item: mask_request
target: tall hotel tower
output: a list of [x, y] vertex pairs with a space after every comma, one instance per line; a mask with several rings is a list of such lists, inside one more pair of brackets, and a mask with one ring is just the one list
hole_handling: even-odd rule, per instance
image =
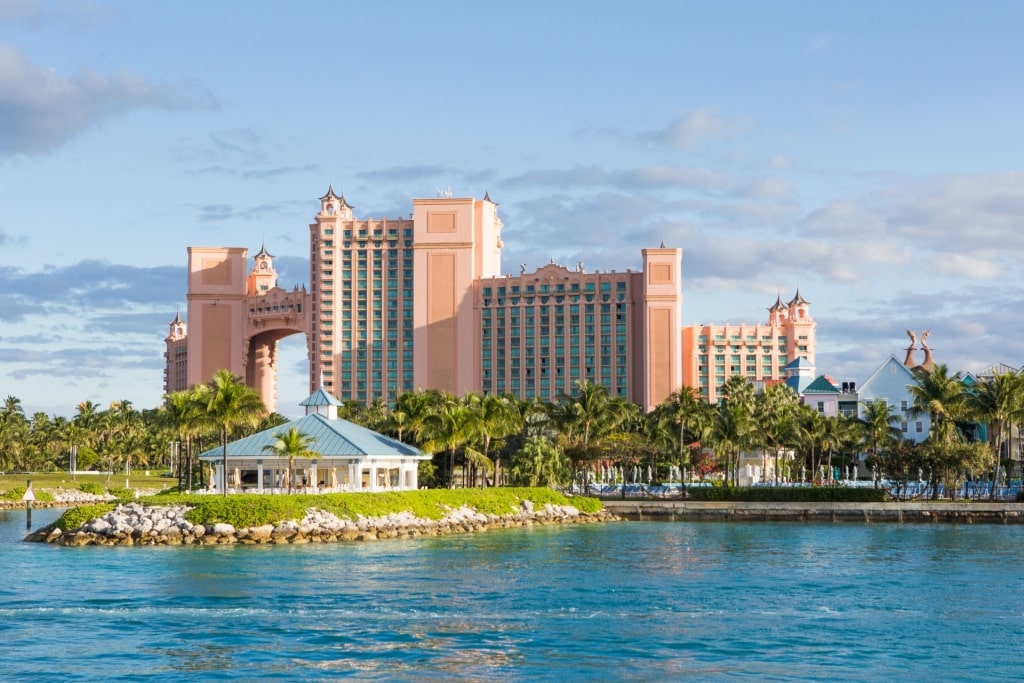
[[[501, 274], [502, 224], [493, 200], [445, 196], [414, 200], [411, 218], [356, 219], [351, 205], [331, 189], [324, 195], [310, 232], [310, 291], [288, 293], [253, 279], [273, 264], [263, 249], [248, 280], [230, 277], [244, 266], [244, 250], [190, 247], [189, 313], [190, 335], [177, 317], [168, 336], [168, 379], [181, 377], [182, 345], [187, 337], [188, 384], [207, 380], [212, 368], [193, 369], [193, 352], [203, 347], [205, 356], [230, 361], [229, 343], [240, 349], [239, 363], [227, 366], [263, 393], [277, 386], [267, 378], [277, 338], [300, 331], [306, 334], [310, 363], [310, 390], [321, 385], [338, 399], [368, 402], [381, 398], [390, 403], [401, 392], [430, 388], [461, 395], [469, 391], [554, 399], [561, 393], [571, 394], [582, 379], [605, 385], [612, 395], [623, 396], [650, 410], [682, 384], [681, 291], [681, 249], [661, 247], [642, 250], [642, 271], [585, 273], [581, 263], [571, 270], [553, 262], [529, 274], [523, 265], [518, 275]], [[229, 313], [224, 307], [226, 293], [219, 290], [202, 295], [222, 306], [221, 312], [205, 313], [215, 325], [203, 324], [207, 339], [196, 339], [193, 305], [204, 283], [236, 292]], [[208, 278], [191, 265], [201, 254], [213, 270]], [[272, 343], [253, 343], [260, 333]], [[251, 322], [263, 314], [263, 326]]]

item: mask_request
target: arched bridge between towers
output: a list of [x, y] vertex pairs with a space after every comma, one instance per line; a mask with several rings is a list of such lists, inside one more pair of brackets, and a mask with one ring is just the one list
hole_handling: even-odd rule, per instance
[[244, 336], [244, 351], [245, 383], [258, 391], [269, 406], [276, 406], [277, 388], [277, 344], [281, 339], [296, 334], [306, 334], [307, 356], [309, 352], [309, 343], [313, 320], [310, 308], [311, 298], [304, 288], [297, 287], [290, 292], [275, 286], [267, 292], [246, 296], [247, 315]]

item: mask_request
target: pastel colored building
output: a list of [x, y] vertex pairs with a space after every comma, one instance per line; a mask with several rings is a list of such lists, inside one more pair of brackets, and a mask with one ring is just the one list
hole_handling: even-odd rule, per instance
[[684, 327], [682, 331], [683, 384], [697, 389], [699, 396], [713, 403], [719, 399], [722, 387], [728, 378], [735, 375], [743, 376], [756, 383], [770, 383], [785, 380], [788, 376], [786, 367], [801, 356], [813, 367], [815, 362], [816, 344], [816, 324], [810, 314], [810, 304], [798, 292], [788, 303], [783, 303], [780, 296], [768, 310], [768, 321], [763, 324], [701, 324]]
[[264, 247], [254, 256], [252, 269], [247, 274], [248, 252], [244, 247], [188, 247], [187, 328], [177, 315], [166, 340], [165, 392], [177, 391], [208, 381], [220, 368], [229, 370], [259, 392], [269, 410], [274, 411], [277, 405], [277, 342], [284, 337], [298, 333], [307, 334], [312, 320], [309, 314], [310, 297], [303, 287], [288, 292], [276, 286], [277, 274], [273, 267], [273, 257]]
[[403, 392], [427, 387], [462, 395], [469, 391], [551, 399], [574, 390], [580, 379], [606, 385], [612, 395], [628, 398], [648, 410], [679, 388], [683, 379], [681, 249], [662, 247], [643, 249], [641, 270], [586, 272], [580, 263], [573, 270], [552, 262], [530, 273], [522, 265], [517, 275], [501, 273], [502, 223], [493, 200], [445, 196], [414, 200], [410, 218], [357, 219], [350, 204], [331, 189], [323, 196], [310, 231], [310, 287], [289, 292], [278, 288], [271, 255], [262, 248], [247, 275], [247, 251], [242, 248], [189, 247], [188, 327], [177, 317], [167, 338], [165, 388], [181, 388], [179, 362], [185, 363], [185, 387], [206, 381], [219, 369], [227, 368], [258, 390], [271, 411], [276, 407], [276, 343], [289, 333], [307, 335], [310, 391], [321, 386], [338, 399], [369, 402], [379, 398], [389, 402]]
[[913, 411], [914, 399], [909, 387], [918, 383], [918, 377], [913, 368], [907, 366], [906, 362], [900, 362], [893, 354], [861, 384], [857, 395], [861, 408], [858, 416], [863, 417], [865, 404], [878, 400], [885, 400], [898, 421], [893, 424], [901, 430], [903, 439], [921, 443], [928, 435], [930, 430], [930, 416], [926, 413], [915, 415]]

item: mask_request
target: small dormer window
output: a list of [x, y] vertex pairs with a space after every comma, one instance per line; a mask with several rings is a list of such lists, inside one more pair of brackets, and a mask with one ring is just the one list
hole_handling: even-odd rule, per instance
[[260, 263], [260, 270], [266, 270], [267, 268], [267, 264], [265, 261]]
[[327, 214], [333, 216], [335, 212], [335, 207], [334, 203], [329, 203], [327, 206]]

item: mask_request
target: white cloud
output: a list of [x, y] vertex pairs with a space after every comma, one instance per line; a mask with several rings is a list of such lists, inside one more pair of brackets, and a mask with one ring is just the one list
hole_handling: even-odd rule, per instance
[[212, 106], [213, 100], [209, 93], [195, 83], [176, 86], [156, 86], [140, 75], [129, 72], [108, 76], [85, 70], [72, 77], [60, 74], [53, 69], [33, 64], [19, 51], [8, 45], [0, 44], [0, 154], [40, 154], [51, 150], [117, 112], [138, 108], [169, 109]]
[[745, 126], [738, 122], [725, 121], [713, 107], [702, 107], [676, 117], [666, 128], [646, 133], [641, 136], [647, 142], [680, 150], [689, 150], [698, 145], [713, 139], [731, 136], [742, 130]]

